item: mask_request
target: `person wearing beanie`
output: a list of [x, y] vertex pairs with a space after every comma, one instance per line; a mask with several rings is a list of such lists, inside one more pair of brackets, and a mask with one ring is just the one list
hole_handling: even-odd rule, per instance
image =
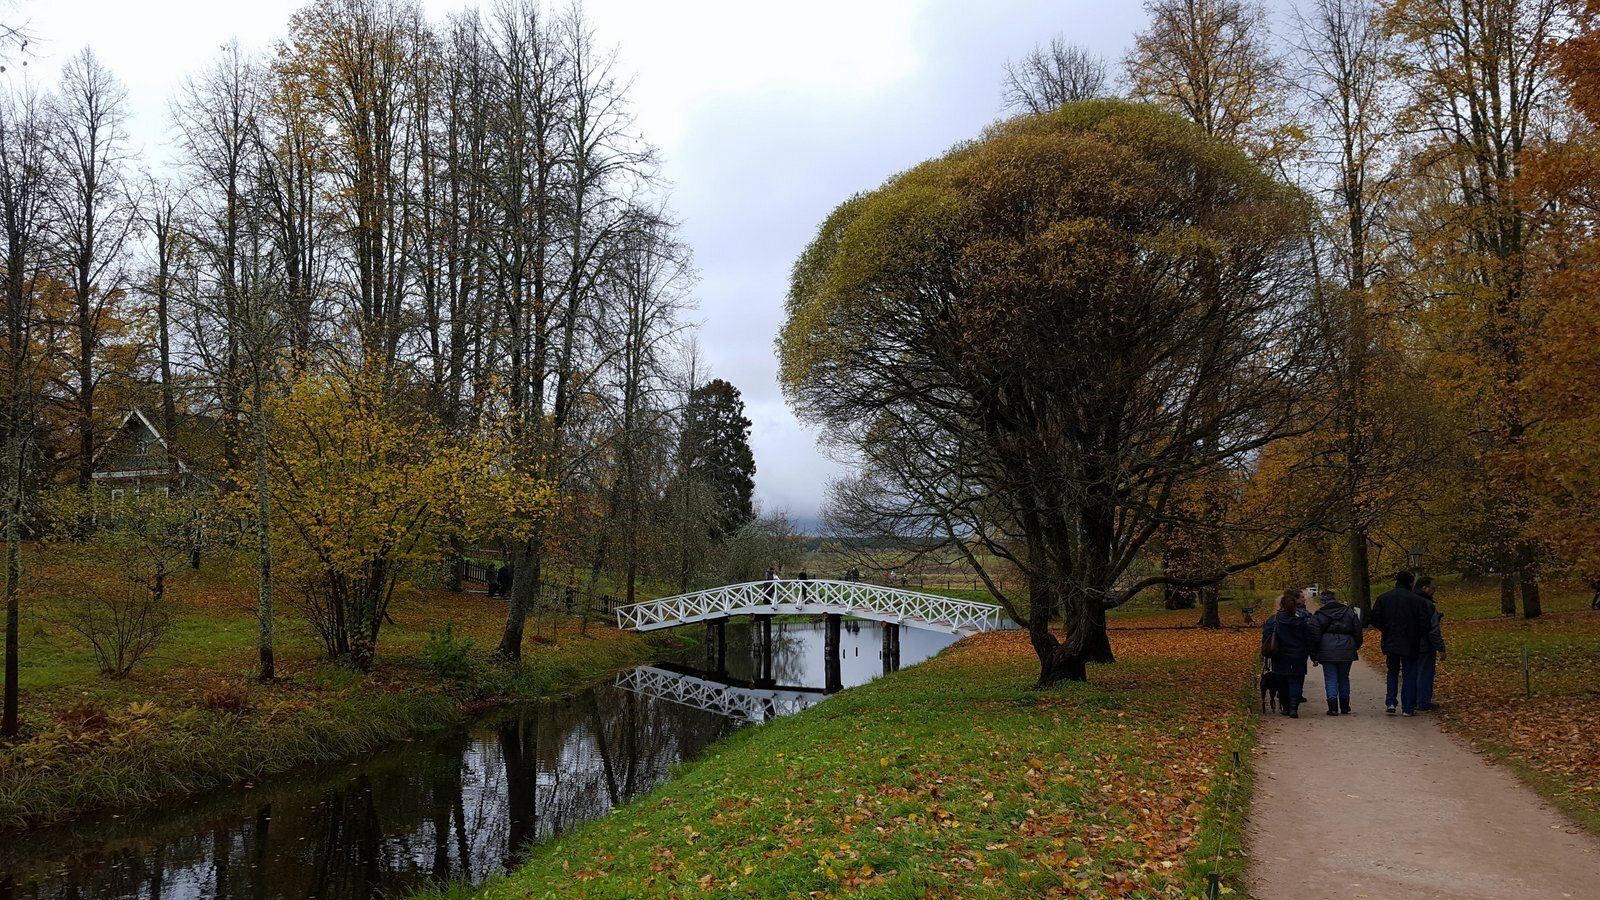
[[1363, 639], [1363, 626], [1359, 610], [1342, 604], [1333, 591], [1323, 591], [1319, 598], [1321, 605], [1314, 615], [1314, 629], [1317, 635], [1316, 649], [1312, 656], [1313, 664], [1322, 666], [1328, 708], [1327, 715], [1351, 714], [1351, 697], [1350, 674], [1353, 663], [1357, 660]]
[[1386, 713], [1396, 714], [1398, 703], [1401, 714], [1408, 717], [1415, 715], [1418, 698], [1420, 668], [1419, 657], [1431, 625], [1427, 600], [1413, 591], [1414, 577], [1410, 571], [1397, 572], [1395, 587], [1379, 596], [1373, 606], [1372, 623], [1382, 634], [1381, 647], [1387, 659]]

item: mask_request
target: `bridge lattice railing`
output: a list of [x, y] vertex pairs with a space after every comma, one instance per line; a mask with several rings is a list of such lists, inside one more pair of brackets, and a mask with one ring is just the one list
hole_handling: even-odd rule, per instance
[[760, 722], [794, 713], [820, 702], [824, 695], [801, 692], [739, 688], [643, 665], [618, 678], [617, 687], [645, 696], [660, 698], [750, 722]]
[[995, 605], [864, 583], [827, 580], [784, 580], [741, 583], [617, 607], [618, 626], [625, 629], [650, 630], [736, 614], [760, 613], [769, 608], [776, 613], [803, 613], [830, 612], [857, 615], [960, 633], [988, 631], [1007, 627], [1003, 608]]

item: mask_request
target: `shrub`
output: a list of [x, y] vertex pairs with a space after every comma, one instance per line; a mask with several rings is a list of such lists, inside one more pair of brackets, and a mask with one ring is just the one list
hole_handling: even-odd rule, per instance
[[171, 628], [172, 618], [168, 602], [155, 592], [137, 587], [123, 592], [95, 593], [64, 611], [63, 624], [80, 635], [91, 645], [102, 673], [113, 679], [125, 678], [140, 661], [159, 644]]
[[470, 636], [462, 637], [456, 632], [456, 625], [453, 621], [446, 623], [443, 628], [431, 632], [420, 654], [421, 660], [435, 676], [443, 680], [462, 682], [469, 680], [473, 673], [473, 662], [471, 656], [476, 641]]

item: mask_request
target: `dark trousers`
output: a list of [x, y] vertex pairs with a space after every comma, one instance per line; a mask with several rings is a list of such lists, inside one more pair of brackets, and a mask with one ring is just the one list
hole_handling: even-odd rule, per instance
[[1418, 658], [1418, 677], [1417, 708], [1422, 709], [1431, 709], [1437, 662], [1437, 651], [1429, 650], [1420, 654]]
[[1412, 713], [1416, 710], [1420, 670], [1419, 657], [1415, 655], [1404, 656], [1389, 654], [1387, 658], [1387, 674], [1386, 707], [1394, 707], [1398, 704], [1403, 712]]
[[1280, 710], [1286, 714], [1295, 711], [1302, 700], [1305, 674], [1293, 675], [1280, 672], [1279, 692]]

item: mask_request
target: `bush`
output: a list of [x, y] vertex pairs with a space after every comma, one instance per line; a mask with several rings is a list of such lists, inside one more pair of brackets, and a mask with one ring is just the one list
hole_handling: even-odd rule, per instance
[[471, 636], [463, 637], [456, 632], [456, 625], [453, 621], [446, 623], [442, 629], [430, 632], [428, 639], [420, 654], [421, 660], [435, 676], [443, 680], [464, 682], [472, 678], [474, 666], [471, 655], [476, 643]]
[[167, 602], [156, 592], [137, 587], [118, 593], [94, 594], [64, 610], [62, 624], [83, 637], [92, 647], [102, 674], [114, 679], [125, 678], [141, 660], [156, 647], [169, 632], [172, 624], [171, 610]]

